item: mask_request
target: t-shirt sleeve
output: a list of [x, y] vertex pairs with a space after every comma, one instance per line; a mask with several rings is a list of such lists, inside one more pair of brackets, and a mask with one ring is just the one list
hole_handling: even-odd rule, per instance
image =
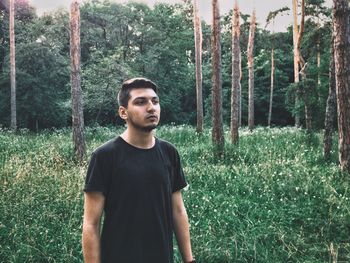
[[107, 181], [108, 175], [104, 168], [101, 156], [100, 156], [94, 152], [91, 157], [86, 176], [85, 183], [83, 190], [86, 192], [95, 191], [102, 192], [105, 196], [107, 193], [107, 185], [108, 185]]
[[180, 157], [177, 150], [175, 149], [174, 148], [175, 153], [174, 168], [174, 181], [172, 191], [175, 192], [180, 190], [187, 186], [187, 182], [186, 181], [181, 163]]

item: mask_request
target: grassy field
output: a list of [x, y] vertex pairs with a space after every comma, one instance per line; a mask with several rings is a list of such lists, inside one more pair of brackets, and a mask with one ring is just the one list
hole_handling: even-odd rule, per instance
[[[239, 146], [226, 145], [224, 158], [218, 161], [213, 157], [209, 130], [201, 136], [196, 135], [195, 130], [187, 126], [169, 126], [160, 128], [157, 132], [158, 137], [168, 140], [177, 146], [181, 156], [189, 187], [183, 193], [190, 220], [193, 249], [198, 261], [204, 263], [249, 262], [329, 262], [337, 257], [338, 262], [350, 262], [350, 176], [339, 172], [336, 151], [332, 152], [332, 162], [325, 163], [322, 156], [322, 135], [316, 134], [311, 138], [302, 131], [293, 128], [271, 129], [258, 128], [252, 133], [241, 129]], [[81, 239], [83, 183], [88, 161], [81, 167], [76, 164], [72, 154], [71, 131], [67, 129], [34, 134], [24, 131], [14, 134], [8, 131], [0, 131], [0, 262], [62, 262], [67, 263], [82, 262]], [[119, 133], [112, 128], [87, 128], [86, 137], [89, 157], [94, 148]], [[178, 254], [176, 250], [176, 262], [181, 262]]]

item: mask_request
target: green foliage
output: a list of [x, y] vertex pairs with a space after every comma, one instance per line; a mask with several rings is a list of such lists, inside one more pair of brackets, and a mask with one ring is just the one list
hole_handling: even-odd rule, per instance
[[[156, 4], [152, 10], [145, 4], [131, 2], [123, 5], [106, 1], [102, 3], [97, 1], [89, 1], [82, 6], [82, 58], [84, 62], [85, 94], [87, 108], [86, 110], [88, 122], [93, 122], [100, 118], [102, 123], [110, 123], [116, 109], [115, 105], [114, 96], [107, 96], [107, 101], [101, 109], [101, 94], [115, 95], [122, 80], [138, 75], [148, 77], [158, 84], [162, 107], [162, 122], [168, 123], [173, 122], [190, 122], [194, 120], [193, 114], [195, 98], [194, 93], [195, 89], [193, 69], [193, 64], [189, 63], [188, 52], [194, 48], [192, 22], [186, 15], [182, 5]], [[102, 90], [109, 88], [107, 93]]]
[[[151, 8], [145, 4], [136, 2], [120, 3], [109, 0], [102, 1], [88, 0], [81, 4], [81, 33], [82, 87], [84, 95], [84, 106], [85, 122], [89, 124], [98, 123], [104, 125], [115, 124], [116, 101], [114, 99], [121, 82], [129, 77], [142, 76], [148, 77], [158, 84], [162, 109], [161, 123], [196, 124], [196, 109], [194, 39], [191, 2], [187, 1], [177, 4], [158, 3]], [[19, 91], [17, 95], [19, 108], [25, 108], [24, 115], [18, 114], [19, 125], [30, 129], [65, 126], [71, 122], [69, 115], [69, 72], [66, 67], [70, 61], [69, 42], [69, 13], [61, 10], [38, 17], [26, 1], [19, 1], [16, 16], [16, 44], [26, 52], [17, 52], [17, 59], [22, 63], [30, 58], [37, 67], [41, 64], [40, 74], [30, 72], [19, 64], [18, 79]], [[294, 83], [293, 64], [292, 30], [273, 34], [257, 25], [254, 54], [255, 94], [255, 124], [266, 126], [269, 106], [271, 61], [270, 60], [271, 48], [274, 47], [275, 61], [275, 75], [272, 120], [273, 125], [285, 126], [293, 124], [294, 107], [285, 103], [285, 99], [290, 83]], [[316, 81], [319, 75], [321, 81], [309, 95], [310, 99], [317, 102], [312, 110], [315, 114], [314, 128], [322, 128], [328, 89], [328, 68], [331, 26], [329, 11], [322, 0], [307, 0], [306, 5], [307, 14], [304, 35], [301, 45], [301, 52], [307, 64], [307, 78]], [[230, 122], [231, 69], [232, 65], [231, 48], [231, 21], [232, 11], [222, 15], [222, 74], [223, 96], [223, 119], [226, 125]], [[9, 96], [8, 64], [9, 58], [8, 14], [1, 10], [0, 19], [1, 23], [0, 40], [4, 35], [3, 41], [0, 45], [0, 70], [1, 97], [0, 121], [2, 126], [9, 126]], [[212, 73], [211, 56], [211, 27], [202, 20], [203, 42], [203, 95], [205, 118], [207, 124], [211, 124], [211, 77]], [[242, 122], [244, 126], [247, 122], [248, 76], [246, 52], [249, 28], [249, 15], [241, 14], [242, 19], [240, 43], [242, 54]], [[57, 112], [54, 116], [47, 113], [40, 118], [39, 125], [34, 124], [38, 114], [44, 114], [36, 102], [24, 104], [30, 96], [40, 98], [47, 98], [60, 107], [50, 108], [49, 112]], [[55, 77], [45, 78], [52, 75], [51, 67], [43, 66], [51, 64], [51, 55], [35, 57], [35, 53], [41, 47], [46, 48], [48, 53], [54, 54], [54, 63], [59, 74]], [[285, 7], [270, 13], [268, 20], [289, 9]], [[54, 95], [51, 91], [57, 87], [59, 90], [66, 89], [65, 95]], [[321, 66], [317, 67], [317, 42], [321, 56]], [[33, 111], [34, 117], [24, 117]], [[38, 82], [41, 89], [33, 88]], [[29, 47], [35, 47], [35, 51], [31, 51]], [[23, 86], [27, 91], [23, 92]]]
[[[36, 130], [39, 128], [60, 127], [67, 125], [67, 116], [69, 116], [69, 109], [65, 103], [68, 100], [69, 90], [66, 85], [68, 81], [68, 75], [69, 69], [65, 59], [46, 46], [38, 43], [31, 43], [33, 44], [17, 45], [16, 53], [21, 55], [17, 57], [17, 74], [16, 78], [18, 126]], [[4, 75], [0, 76], [0, 119], [2, 123], [9, 123], [10, 109], [10, 90], [8, 85], [10, 76], [8, 67]]]
[[114, 88], [121, 86], [122, 82], [130, 76], [132, 76], [131, 70], [128, 65], [122, 62], [120, 52], [115, 51], [105, 55], [97, 49], [91, 56], [89, 63], [84, 68], [82, 76], [83, 83], [82, 84], [84, 91], [84, 116], [86, 120], [86, 124], [98, 123], [102, 125], [107, 125], [114, 121], [116, 115], [117, 103], [116, 99], [117, 95], [117, 89]]
[[[195, 134], [195, 129], [188, 126], [164, 126], [157, 131], [157, 136], [173, 143], [179, 150], [189, 186], [183, 193], [191, 226], [192, 245], [196, 259], [200, 262], [214, 263], [223, 262], [328, 262], [331, 242], [337, 248], [349, 241], [350, 221], [349, 182], [348, 175], [340, 173], [335, 149], [331, 152], [331, 163], [323, 162], [321, 134], [316, 134], [311, 138], [304, 131], [292, 128], [274, 129], [256, 128], [253, 133], [245, 129], [240, 130], [240, 143], [237, 147], [226, 143], [225, 157], [217, 161], [212, 154], [211, 137], [208, 129], [201, 135]], [[81, 168], [75, 163], [70, 129], [63, 129], [49, 132], [45, 131], [36, 135], [21, 129], [17, 135], [5, 130], [0, 130], [0, 214], [0, 262], [82, 262], [81, 245], [81, 235], [83, 196], [82, 190], [87, 162]], [[91, 127], [86, 130], [88, 156], [97, 146], [121, 132], [101, 127]], [[349, 261], [349, 254], [341, 254], [339, 249], [338, 261]], [[176, 248], [176, 262], [181, 262]]]

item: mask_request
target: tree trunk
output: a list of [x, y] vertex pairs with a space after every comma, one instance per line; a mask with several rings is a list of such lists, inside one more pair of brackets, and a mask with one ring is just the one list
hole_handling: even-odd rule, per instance
[[[293, 42], [294, 64], [294, 83], [299, 83], [300, 80], [299, 75], [299, 65], [301, 69], [302, 74], [305, 69], [305, 62], [302, 57], [300, 51], [301, 41], [304, 30], [305, 14], [305, 0], [301, 0], [301, 17], [300, 28], [298, 25], [298, 0], [292, 0], [293, 18]], [[301, 127], [300, 116], [299, 108], [300, 100], [300, 93], [298, 90], [296, 93], [295, 106], [296, 104], [295, 119], [295, 127]]]
[[301, 0], [301, 18], [300, 27], [298, 33], [297, 44], [298, 56], [298, 60], [300, 69], [300, 73], [302, 77], [302, 79], [304, 83], [304, 108], [305, 114], [306, 128], [309, 133], [311, 133], [312, 129], [312, 111], [310, 101], [310, 94], [314, 92], [314, 90], [312, 86], [311, 88], [309, 81], [308, 83], [306, 72], [306, 68], [307, 64], [303, 58], [300, 49], [301, 51], [301, 40], [304, 32], [305, 12], [305, 0]]
[[305, 71], [304, 73], [303, 71], [302, 75], [304, 87], [303, 88], [304, 101], [305, 119], [307, 132], [311, 133], [312, 131], [312, 107], [310, 101], [310, 97], [313, 92], [314, 92], [314, 88], [311, 85], [307, 79]]
[[307, 132], [311, 133], [312, 131], [312, 109], [310, 101], [310, 97], [311, 95], [314, 91], [312, 84], [308, 81], [306, 73], [306, 64], [299, 51], [299, 60], [300, 72], [303, 82], [303, 88], [302, 93], [304, 101], [305, 120], [305, 124]]
[[[320, 41], [320, 35], [319, 35], [320, 33], [318, 32], [317, 40], [317, 73], [318, 71], [317, 76], [317, 84], [320, 85], [321, 85], [321, 77], [320, 70], [321, 62], [321, 58]], [[318, 26], [318, 30], [319, 31], [319, 24]]]
[[[5, 57], [5, 43], [4, 28], [3, 23], [4, 25], [4, 21], [1, 21], [0, 28], [0, 74], [4, 73], [3, 72], [4, 63]], [[0, 16], [2, 15], [1, 12], [5, 12], [1, 10], [1, 8], [0, 7]]]
[[317, 6], [317, 40], [317, 74], [317, 84], [320, 85], [321, 85], [321, 76], [320, 72], [321, 60], [321, 54], [320, 43], [321, 39], [320, 32], [320, 22], [319, 11], [319, 7]]
[[[239, 127], [243, 126], [242, 125], [242, 89], [241, 85], [239, 85], [238, 96], [239, 113]], [[242, 60], [241, 51], [240, 53], [239, 59], [240, 61], [239, 65], [240, 75], [240, 84], [242, 80], [242, 66], [241, 62]]]
[[213, 123], [212, 132], [212, 139], [214, 147], [214, 153], [216, 157], [220, 157], [223, 153], [224, 145], [223, 120], [222, 119], [222, 90], [221, 67], [221, 49], [220, 26], [220, 16], [219, 9], [218, 0], [212, 0], [213, 19], [212, 26], [212, 66], [213, 72], [212, 81], [213, 85], [212, 90], [212, 119]]
[[203, 129], [203, 107], [202, 84], [202, 37], [201, 22], [199, 14], [197, 0], [193, 0], [194, 19], [193, 17], [194, 25], [195, 48], [196, 73], [196, 87], [197, 109], [197, 123], [196, 130], [198, 133], [202, 133]]
[[[297, 45], [298, 33], [298, 22], [297, 17], [298, 19], [297, 12], [297, 0], [292, 0], [293, 12], [293, 44], [294, 64], [294, 83], [299, 83], [299, 58]], [[295, 113], [295, 125], [296, 127], [300, 127], [300, 114], [298, 110]], [[295, 104], [298, 105], [300, 100], [298, 92], [296, 94]]]
[[269, 128], [271, 126], [272, 110], [273, 99], [274, 83], [274, 74], [275, 70], [274, 57], [274, 48], [272, 45], [271, 54], [271, 78], [270, 95], [269, 109], [268, 118], [268, 124]]
[[335, 77], [336, 83], [337, 108], [338, 114], [339, 147], [339, 158], [341, 169], [350, 173], [350, 95], [350, 44], [349, 5], [348, 0], [333, 0], [333, 22], [334, 44]]
[[16, 75], [15, 54], [15, 43], [14, 22], [14, 18], [15, 14], [14, 1], [16, 0], [10, 0], [9, 24], [10, 44], [10, 71], [11, 93], [11, 129], [15, 131], [17, 130], [17, 122], [16, 103]]
[[82, 162], [85, 154], [84, 127], [83, 106], [81, 84], [81, 76], [80, 57], [81, 53], [80, 48], [80, 15], [79, 4], [77, 1], [73, 1], [71, 5], [70, 30], [70, 45], [71, 67], [71, 82], [72, 104], [72, 115], [73, 137], [74, 147], [76, 155], [79, 161]]
[[325, 161], [330, 159], [330, 154], [332, 146], [332, 137], [334, 129], [333, 125], [334, 125], [336, 114], [336, 91], [335, 76], [334, 53], [334, 39], [332, 36], [331, 49], [331, 54], [329, 66], [329, 90], [326, 108], [325, 119], [324, 143], [324, 149], [323, 147]]
[[249, 91], [248, 96], [248, 126], [250, 131], [252, 131], [254, 127], [254, 57], [253, 53], [254, 47], [254, 43], [255, 29], [256, 19], [255, 10], [254, 10], [251, 17], [249, 35], [247, 52], [248, 62], [248, 73], [249, 77], [248, 86]]
[[239, 22], [240, 16], [239, 9], [237, 1], [235, 1], [235, 5], [233, 10], [232, 21], [232, 78], [231, 101], [231, 142], [234, 144], [238, 143], [239, 138], [239, 134], [238, 130], [239, 126], [239, 102], [240, 80], [241, 75], [240, 68], [240, 63], [241, 65], [240, 56], [240, 44], [239, 40], [240, 36], [240, 20]]

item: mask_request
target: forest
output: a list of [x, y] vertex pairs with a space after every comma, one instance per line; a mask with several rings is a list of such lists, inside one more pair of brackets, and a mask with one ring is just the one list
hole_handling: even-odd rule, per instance
[[[196, 108], [195, 47], [193, 33], [192, 5], [190, 1], [178, 4], [157, 3], [152, 9], [145, 4], [133, 2], [121, 4], [111, 1], [94, 1], [90, 0], [81, 5], [81, 55], [84, 116], [86, 125], [110, 125], [121, 124], [116, 117], [116, 94], [121, 82], [131, 76], [144, 76], [153, 80], [160, 88], [162, 111], [162, 123], [189, 124], [194, 125], [196, 121]], [[69, 12], [61, 10], [38, 16], [35, 9], [25, 1], [18, 1], [15, 23], [16, 37], [17, 97], [18, 127], [34, 131], [54, 127], [65, 127], [70, 125], [70, 93]], [[294, 125], [295, 112], [300, 110], [301, 124], [305, 126], [305, 118], [303, 100], [296, 106], [294, 102], [295, 89], [293, 67], [293, 27], [286, 28], [286, 32], [270, 32], [265, 29], [266, 24], [258, 24], [255, 33], [254, 56], [255, 93], [254, 97], [256, 125], [267, 126], [270, 95], [271, 50], [274, 46], [275, 80], [271, 124], [275, 126]], [[301, 52], [307, 64], [307, 79], [302, 82], [309, 84], [309, 99], [312, 103], [313, 127], [317, 129], [323, 129], [328, 88], [331, 29], [331, 11], [320, 1], [306, 1], [305, 14], [305, 30], [301, 45]], [[3, 127], [10, 127], [10, 85], [8, 13], [2, 10], [0, 17], [1, 24], [0, 83], [0, 122]], [[221, 15], [223, 118], [224, 123], [228, 125], [230, 120], [231, 66], [231, 12]], [[211, 26], [202, 20], [203, 43], [202, 48], [203, 102], [204, 115], [206, 126], [211, 124]], [[240, 36], [242, 75], [241, 81], [242, 91], [242, 125], [248, 125], [248, 77], [247, 54], [250, 14], [241, 14], [241, 38]], [[288, 10], [271, 10], [271, 17], [292, 11]], [[273, 18], [266, 18], [268, 22], [272, 24]]]
[[[0, 0], [0, 262], [23, 263], [83, 262], [82, 242], [84, 199], [83, 189], [91, 156], [98, 147], [125, 131], [124, 121], [118, 116], [117, 93], [124, 80], [137, 76], [149, 78], [158, 85], [161, 110], [160, 124], [154, 132], [155, 136], [171, 142], [177, 148], [188, 186], [181, 191], [188, 215], [192, 250], [196, 262], [209, 263], [350, 262], [350, 86], [350, 12], [348, 0], [333, 0], [329, 7], [324, 0], [291, 0], [289, 6], [271, 10], [264, 22], [256, 23], [255, 10], [248, 14], [240, 12], [238, 1], [232, 1], [232, 10], [220, 15], [217, 0], [212, 0], [212, 23], [201, 20], [197, 0], [184, 0], [177, 4], [157, 3], [152, 7], [136, 1], [121, 4], [111, 0], [72, 1], [70, 12], [62, 9], [40, 15], [28, 0]], [[288, 13], [293, 21], [291, 26], [281, 33], [274, 30], [275, 19]], [[174, 263], [185, 262], [181, 249], [174, 245]]]

